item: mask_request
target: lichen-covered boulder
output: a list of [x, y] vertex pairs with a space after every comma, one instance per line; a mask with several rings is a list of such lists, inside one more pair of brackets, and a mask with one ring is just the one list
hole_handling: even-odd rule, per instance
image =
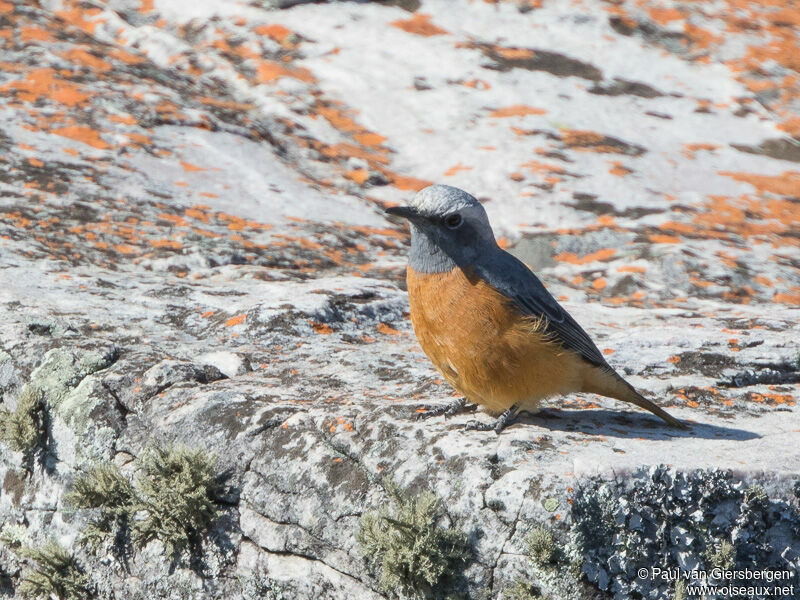
[[[678, 598], [701, 581], [679, 575], [717, 568], [789, 574], [774, 585], [798, 586], [798, 324], [800, 320], [798, 118], [796, 19], [788, 3], [605, 2], [504, 1], [264, 2], [136, 0], [31, 2], [0, 0], [0, 594], [126, 600], [164, 598], [366, 599], [392, 597], [527, 599]], [[499, 435], [463, 428], [482, 413], [440, 414], [455, 397], [417, 345], [409, 320], [404, 278], [408, 232], [382, 213], [433, 181], [462, 187], [483, 201], [500, 243], [528, 263], [596, 341], [607, 360], [640, 390], [692, 426], [676, 432], [635, 408], [586, 394], [555, 398]]]

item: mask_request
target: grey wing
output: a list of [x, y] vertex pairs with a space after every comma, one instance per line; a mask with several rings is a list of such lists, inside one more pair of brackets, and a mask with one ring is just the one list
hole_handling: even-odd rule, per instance
[[546, 331], [552, 334], [565, 348], [573, 351], [592, 364], [612, 370], [597, 347], [588, 335], [565, 309], [561, 307], [536, 276], [525, 264], [506, 252], [502, 252], [486, 264], [477, 266], [476, 271], [478, 276], [515, 303], [522, 312], [533, 317], [546, 317]]

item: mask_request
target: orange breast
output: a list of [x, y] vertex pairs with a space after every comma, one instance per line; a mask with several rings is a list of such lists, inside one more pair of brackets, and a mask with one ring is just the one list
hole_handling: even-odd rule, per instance
[[580, 390], [584, 365], [579, 357], [551, 340], [544, 334], [541, 321], [521, 315], [510, 301], [485, 282], [457, 268], [448, 273], [426, 274], [417, 273], [409, 267], [406, 272], [412, 322], [420, 345], [448, 382], [471, 401], [483, 405], [491, 412], [501, 412], [514, 404], [532, 410], [543, 397]]

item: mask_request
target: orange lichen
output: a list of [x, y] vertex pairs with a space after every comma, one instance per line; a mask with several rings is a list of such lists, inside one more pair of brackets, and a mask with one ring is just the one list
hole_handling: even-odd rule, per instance
[[607, 248], [579, 257], [577, 254], [569, 252], [564, 252], [560, 253], [554, 257], [555, 260], [561, 262], [567, 262], [573, 264], [580, 265], [598, 261], [604, 261], [609, 259], [616, 254], [616, 250], [611, 248]]
[[649, 10], [650, 17], [659, 24], [666, 24], [676, 20], [680, 20], [684, 18], [684, 15], [678, 10], [673, 8], [651, 7]]
[[800, 137], [800, 117], [790, 117], [778, 125], [779, 129], [791, 135], [796, 137]]
[[159, 219], [167, 220], [172, 222], [176, 225], [181, 226], [187, 226], [190, 224], [184, 218], [179, 215], [172, 214], [166, 213], [162, 213], [158, 215]]
[[72, 107], [83, 102], [90, 97], [90, 94], [84, 93], [78, 85], [55, 76], [55, 70], [51, 68], [41, 68], [30, 71], [23, 80], [10, 81], [0, 87], [0, 92], [6, 92], [12, 90], [16, 91], [17, 96], [22, 102], [34, 103], [40, 98], [46, 98], [69, 107]]
[[359, 133], [355, 133], [353, 136], [353, 139], [361, 144], [366, 146], [377, 147], [381, 145], [386, 139], [385, 137], [375, 133], [369, 132], [363, 132]]
[[474, 167], [462, 165], [459, 161], [459, 163], [451, 167], [445, 171], [444, 175], [448, 177], [453, 176], [462, 171], [469, 171]]
[[790, 291], [784, 292], [776, 292], [772, 297], [773, 302], [787, 304], [800, 305], [800, 287], [791, 287]]
[[52, 41], [53, 39], [52, 35], [48, 30], [35, 26], [27, 26], [25, 27], [21, 27], [19, 31], [20, 40], [24, 42], [33, 41]]
[[779, 175], [774, 176], [724, 171], [720, 171], [719, 174], [725, 176], [730, 177], [735, 180], [748, 183], [754, 187], [759, 193], [770, 193], [794, 197], [800, 197], [800, 172], [792, 171], [787, 171]]
[[264, 60], [259, 59], [257, 62], [256, 73], [256, 81], [259, 83], [270, 83], [282, 77], [291, 77], [306, 82], [313, 82], [314, 78], [310, 71], [304, 68], [288, 68], [274, 61]]
[[100, 72], [106, 72], [111, 70], [112, 68], [111, 64], [95, 56], [84, 49], [76, 47], [60, 55], [71, 62], [79, 64], [88, 67], [93, 70]]
[[491, 49], [503, 58], [509, 60], [522, 60], [534, 57], [535, 51], [525, 48], [495, 46]]
[[694, 159], [698, 151], [713, 151], [719, 148], [719, 145], [711, 143], [688, 143], [684, 144], [683, 155], [690, 159]]
[[362, 146], [344, 142], [332, 145], [323, 146], [320, 151], [325, 156], [331, 158], [361, 158], [369, 162], [375, 166], [379, 164], [387, 164], [390, 162], [388, 157], [382, 154], [364, 149]]
[[409, 33], [426, 37], [450, 33], [449, 32], [431, 23], [431, 16], [427, 14], [418, 13], [409, 19], [402, 19], [391, 22], [391, 25]]
[[284, 26], [277, 24], [272, 24], [268, 25], [259, 25], [252, 30], [258, 35], [261, 35], [269, 37], [279, 43], [283, 43], [293, 32]]
[[345, 176], [349, 179], [360, 185], [362, 185], [369, 177], [369, 172], [365, 169], [353, 169], [355, 170], [350, 170], [345, 173]]
[[182, 243], [175, 240], [161, 239], [155, 240], [155, 239], [148, 242], [153, 246], [159, 248], [167, 248], [177, 250], [182, 248]]
[[93, 36], [95, 28], [99, 25], [107, 21], [104, 19], [91, 19], [91, 17], [96, 17], [104, 11], [99, 8], [84, 8], [80, 2], [73, 0], [68, 0], [63, 3], [64, 9], [55, 11], [56, 15], [65, 22]]
[[505, 118], [518, 116], [535, 115], [541, 115], [546, 114], [547, 111], [543, 109], [520, 104], [494, 110], [488, 115], [493, 118]]
[[230, 327], [239, 325], [244, 322], [246, 318], [246, 314], [242, 314], [229, 318], [225, 323], [225, 327]]
[[612, 167], [608, 170], [611, 174], [619, 177], [623, 177], [633, 172], [632, 170], [624, 166], [620, 161], [614, 161], [611, 163]]
[[128, 244], [117, 244], [112, 247], [119, 253], [126, 255], [133, 255], [138, 253], [138, 249], [135, 247]]
[[51, 131], [54, 134], [72, 139], [98, 149], [107, 149], [111, 147], [110, 145], [100, 138], [99, 132], [87, 126], [76, 126], [69, 126], [56, 128]]
[[648, 236], [651, 242], [656, 243], [663, 243], [676, 244], [681, 242], [681, 238], [674, 236], [657, 234], [653, 234]]
[[756, 276], [752, 278], [754, 282], [764, 286], [767, 287], [773, 287], [773, 283], [769, 278], [762, 276]]
[[564, 129], [561, 133], [561, 140], [566, 144], [570, 146], [580, 146], [599, 143], [606, 137], [594, 131], [582, 130], [576, 130]]
[[208, 170], [206, 168], [195, 165], [184, 161], [180, 161], [179, 163], [183, 170], [187, 172], [202, 171]]
[[383, 172], [390, 179], [392, 183], [398, 190], [405, 191], [418, 191], [432, 184], [432, 182], [411, 177], [402, 176], [387, 170], [383, 170]]
[[312, 326], [314, 330], [317, 334], [324, 335], [329, 335], [333, 333], [333, 329], [327, 324], [321, 323], [311, 320], [309, 322]]
[[400, 331], [382, 322], [377, 325], [378, 332], [387, 335], [391, 335], [396, 336], [401, 334]]
[[536, 173], [564, 173], [565, 169], [561, 166], [553, 163], [546, 163], [534, 160], [521, 164], [519, 168], [526, 168]]
[[135, 125], [137, 122], [136, 118], [129, 114], [123, 115], [119, 115], [113, 114], [108, 116], [108, 119], [113, 122], [118, 123], [129, 125]]

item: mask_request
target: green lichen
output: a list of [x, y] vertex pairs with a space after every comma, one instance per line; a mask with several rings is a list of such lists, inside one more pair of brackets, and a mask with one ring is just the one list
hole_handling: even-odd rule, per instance
[[87, 376], [110, 365], [113, 361], [113, 355], [96, 352], [88, 352], [79, 359], [69, 350], [62, 348], [56, 348], [46, 353], [41, 363], [31, 374], [31, 383], [43, 391], [49, 406], [54, 407], [58, 406], [66, 394], [80, 383]]
[[5, 523], [0, 530], [0, 542], [12, 550], [16, 550], [22, 547], [26, 540], [27, 536], [27, 528], [22, 525], [17, 524]]
[[134, 485], [113, 463], [99, 463], [76, 479], [64, 500], [75, 509], [100, 509], [100, 515], [89, 523], [82, 533], [80, 541], [95, 551], [113, 537], [121, 550], [132, 541], [140, 549], [152, 540], [160, 540], [171, 557], [175, 560], [186, 550], [199, 543], [203, 535], [218, 517], [219, 509], [212, 496], [218, 482], [215, 470], [216, 459], [201, 450], [190, 450], [184, 447], [156, 447], [146, 450], [136, 464], [139, 473]]
[[135, 494], [133, 486], [130, 482], [113, 463], [99, 463], [80, 476], [74, 481], [71, 489], [65, 496], [65, 501], [75, 508], [101, 508], [115, 514], [128, 514], [130, 509], [134, 502]]
[[505, 588], [503, 592], [503, 600], [544, 600], [536, 586], [529, 582], [517, 578], [512, 585]]
[[141, 547], [156, 539], [161, 541], [170, 555], [176, 557], [185, 549], [198, 542], [204, 532], [208, 530], [218, 516], [219, 509], [212, 496], [217, 485], [216, 459], [201, 450], [190, 450], [184, 447], [156, 447], [147, 450], [138, 462], [140, 473], [136, 483], [136, 509], [143, 514], [133, 523], [133, 539], [136, 545]]
[[249, 576], [240, 578], [239, 581], [242, 589], [241, 594], [242, 600], [288, 600], [285, 587], [261, 571], [257, 571]]
[[[85, 377], [110, 365], [115, 359], [115, 353], [88, 352], [79, 359], [70, 351], [62, 348], [57, 348], [46, 352], [41, 363], [31, 374], [30, 381], [23, 387], [17, 402], [17, 407], [14, 411], [0, 410], [0, 438], [14, 450], [30, 455], [40, 441], [43, 431], [44, 412], [46, 408], [56, 409], [75, 387], [79, 385]], [[88, 383], [72, 402], [68, 412], [84, 416], [92, 409], [86, 402], [90, 388]]]
[[430, 491], [408, 498], [391, 480], [385, 480], [385, 486], [391, 505], [363, 515], [360, 528], [356, 536], [362, 552], [372, 567], [378, 571], [380, 587], [387, 592], [412, 598], [431, 597], [444, 579], [458, 564], [466, 561], [470, 554], [465, 534], [457, 529], [444, 527], [441, 523], [444, 516], [440, 499]]
[[686, 583], [684, 579], [680, 579], [676, 581], [674, 588], [674, 600], [686, 600], [687, 595], [686, 592]]
[[23, 547], [19, 550], [20, 556], [34, 563], [22, 574], [22, 581], [18, 589], [19, 594], [24, 598], [37, 599], [49, 599], [55, 597], [61, 600], [81, 600], [89, 598], [89, 577], [76, 561], [68, 550], [56, 542], [51, 540], [39, 548]]
[[69, 428], [79, 434], [83, 434], [91, 423], [90, 416], [93, 409], [100, 403], [100, 399], [96, 394], [95, 388], [99, 381], [94, 377], [86, 377], [74, 388], [65, 393], [61, 398], [54, 413], [60, 417]]
[[750, 486], [745, 490], [744, 497], [744, 501], [747, 503], [753, 503], [760, 504], [768, 501], [768, 496], [763, 486], [756, 484]]
[[537, 526], [531, 530], [526, 539], [526, 543], [529, 555], [535, 564], [541, 567], [545, 567], [554, 565], [558, 562], [560, 554], [553, 533], [549, 530], [541, 526]]
[[724, 569], [733, 569], [735, 565], [735, 548], [728, 540], [723, 540], [717, 547], [709, 546], [706, 551], [705, 558], [709, 566]]
[[554, 512], [558, 509], [559, 503], [558, 499], [554, 497], [549, 497], [544, 500], [543, 505], [544, 509], [549, 512]]
[[29, 454], [34, 450], [41, 436], [41, 430], [43, 403], [43, 394], [40, 389], [29, 384], [23, 388], [18, 398], [17, 405], [15, 411], [0, 410], [0, 438], [13, 450]]
[[129, 520], [136, 509], [136, 494], [133, 486], [113, 463], [101, 463], [94, 466], [75, 480], [70, 491], [65, 496], [65, 503], [76, 509], [100, 509], [100, 515], [91, 521], [82, 532], [80, 541], [93, 550], [97, 550], [109, 538], [127, 534]]

